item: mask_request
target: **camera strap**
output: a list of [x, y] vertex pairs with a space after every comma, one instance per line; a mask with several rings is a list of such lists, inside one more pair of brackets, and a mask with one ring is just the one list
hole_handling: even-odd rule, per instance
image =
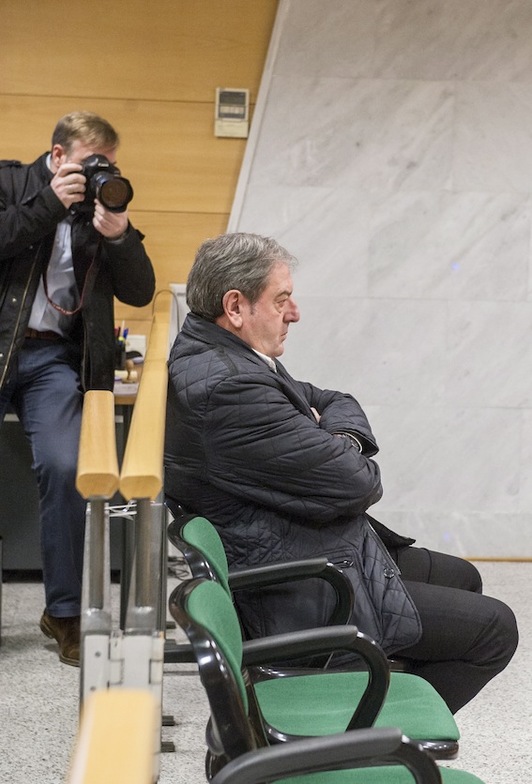
[[96, 277], [100, 264], [98, 259], [98, 255], [101, 244], [101, 238], [100, 236], [95, 251], [86, 273], [84, 280], [81, 294], [78, 305], [75, 309], [71, 310], [66, 309], [54, 302], [50, 297], [48, 292], [47, 273], [48, 263], [43, 270], [43, 283], [44, 291], [48, 304], [63, 315], [68, 316], [73, 316], [80, 312], [83, 308], [93, 288]]

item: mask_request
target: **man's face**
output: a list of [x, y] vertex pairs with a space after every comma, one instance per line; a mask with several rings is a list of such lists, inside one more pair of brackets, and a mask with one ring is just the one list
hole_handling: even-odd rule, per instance
[[239, 336], [254, 349], [270, 357], [277, 357], [283, 354], [284, 348], [284, 343], [290, 323], [299, 321], [300, 316], [298, 308], [292, 297], [293, 286], [289, 269], [286, 264], [279, 262], [274, 265], [270, 273], [267, 286], [257, 301], [252, 306], [245, 297], [242, 302], [242, 325]]
[[105, 148], [97, 146], [85, 144], [79, 140], [74, 140], [68, 152], [60, 145], [54, 145], [52, 152], [52, 162], [55, 172], [64, 163], [74, 163], [81, 164], [85, 159], [94, 154], [104, 155], [112, 164], [116, 164], [117, 147]]

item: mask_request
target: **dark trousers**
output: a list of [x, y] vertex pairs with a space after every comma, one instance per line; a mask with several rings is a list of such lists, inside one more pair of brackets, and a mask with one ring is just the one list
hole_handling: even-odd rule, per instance
[[64, 341], [27, 339], [17, 355], [7, 383], [0, 393], [0, 423], [10, 403], [15, 410], [30, 441], [40, 497], [40, 518], [41, 546], [46, 607], [51, 616], [60, 617], [80, 615], [83, 549], [86, 504], [75, 488], [82, 407], [82, 396], [79, 377], [79, 350]]
[[482, 582], [478, 570], [470, 563], [460, 558], [416, 547], [406, 547], [390, 552], [401, 569], [403, 579], [420, 615], [423, 631], [420, 641], [415, 645], [397, 652], [397, 656], [408, 660], [409, 670], [430, 682], [441, 695], [454, 713], [467, 703], [495, 676], [507, 666], [517, 647], [518, 635], [515, 617], [511, 609], [501, 601], [482, 594]]

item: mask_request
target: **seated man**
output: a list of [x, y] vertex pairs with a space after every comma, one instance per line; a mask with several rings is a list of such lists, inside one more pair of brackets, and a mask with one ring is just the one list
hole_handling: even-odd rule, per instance
[[[188, 511], [204, 515], [215, 524], [222, 538], [232, 568], [325, 555], [344, 569], [354, 585], [356, 601], [352, 622], [379, 642], [387, 653], [410, 659], [411, 669], [431, 682], [454, 712], [471, 700], [489, 680], [505, 668], [516, 649], [518, 636], [514, 614], [505, 604], [481, 594], [481, 579], [475, 567], [461, 559], [413, 547], [413, 540], [401, 537], [368, 516], [367, 511], [382, 495], [379, 467], [373, 458], [379, 449], [363, 410], [351, 395], [320, 389], [292, 378], [278, 361], [289, 326], [300, 318], [292, 293], [293, 257], [272, 239], [236, 232], [206, 241], [199, 249], [187, 283], [187, 301], [190, 311], [171, 351], [165, 458], [165, 493]], [[332, 598], [315, 579], [237, 599], [244, 625], [250, 637], [321, 625], [330, 611]]]

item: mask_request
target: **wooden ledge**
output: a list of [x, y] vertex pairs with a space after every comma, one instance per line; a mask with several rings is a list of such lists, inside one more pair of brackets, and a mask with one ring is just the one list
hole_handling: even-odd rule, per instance
[[113, 392], [105, 390], [89, 390], [84, 397], [76, 486], [81, 495], [87, 499], [98, 497], [108, 499], [114, 495], [119, 485], [119, 473], [116, 447], [115, 424], [115, 402]]

